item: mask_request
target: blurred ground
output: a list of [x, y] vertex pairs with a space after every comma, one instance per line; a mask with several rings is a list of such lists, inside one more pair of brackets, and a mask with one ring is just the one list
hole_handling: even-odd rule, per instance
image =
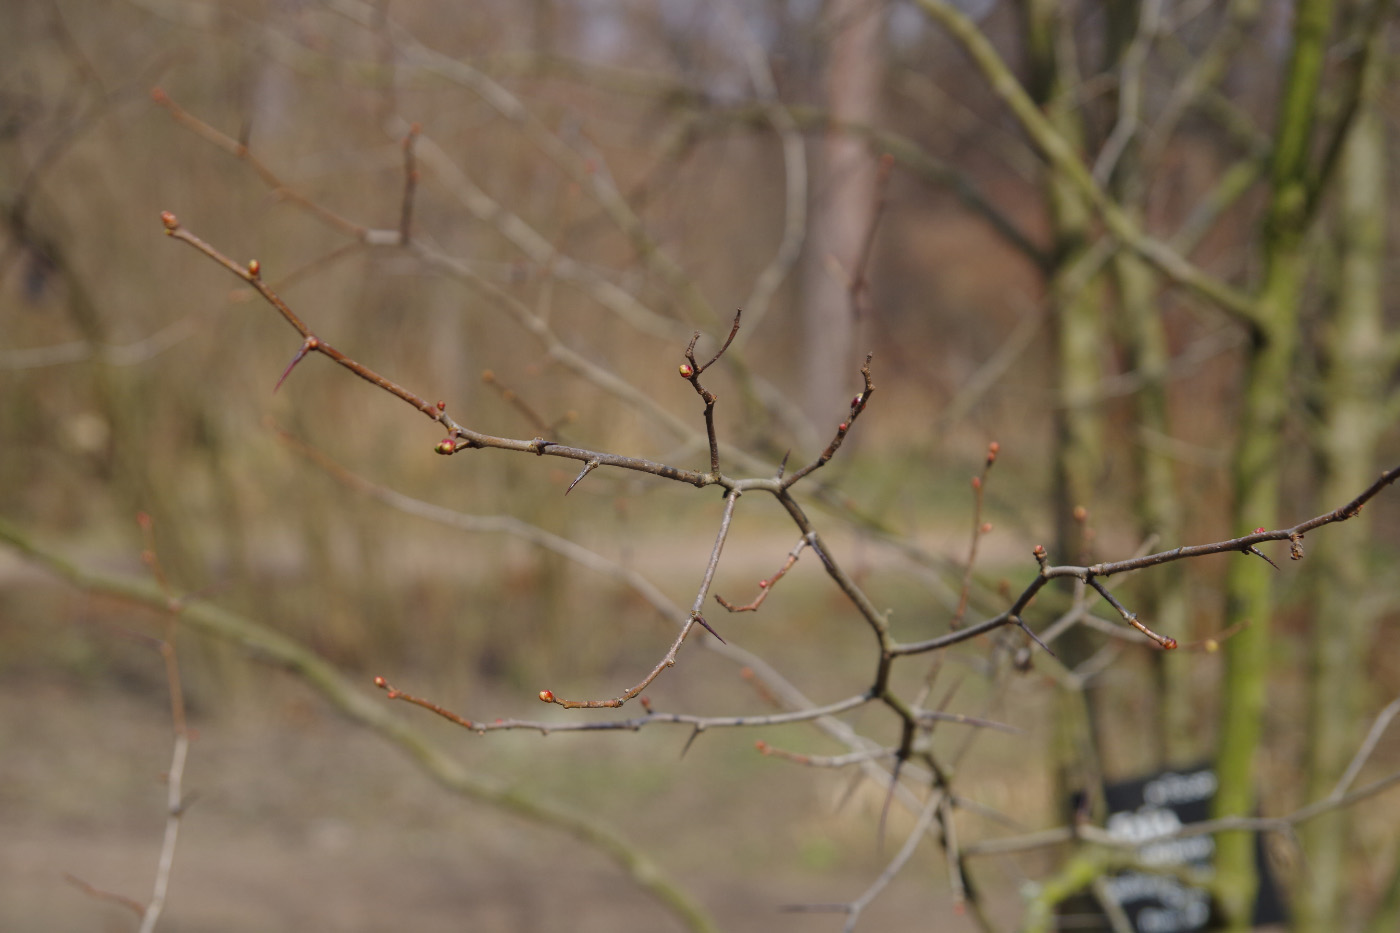
[[[550, 931], [673, 930], [680, 926], [609, 864], [581, 845], [444, 794], [371, 736], [319, 710], [317, 702], [286, 686], [271, 688], [255, 711], [199, 717], [185, 782], [193, 801], [183, 822], [163, 929], [175, 931], [413, 930]], [[0, 691], [0, 797], [0, 930], [130, 930], [133, 920], [125, 909], [90, 898], [65, 881], [65, 874], [142, 901], [149, 895], [163, 824], [161, 774], [169, 758], [169, 735], [164, 711], [152, 697], [67, 683], [8, 679]], [[781, 904], [854, 898], [878, 869], [871, 832], [856, 834], [813, 793], [813, 775], [771, 761], [735, 772], [723, 766], [729, 752], [703, 741], [682, 761], [675, 756], [679, 734], [617, 737], [624, 753], [615, 757], [564, 737], [474, 737], [445, 738], [475, 748], [505, 740], [505, 769], [520, 768], [522, 755], [559, 776], [578, 766], [579, 781], [641, 784], [607, 813], [713, 912], [724, 930], [837, 930], [835, 918], [779, 912]], [[871, 908], [868, 930], [939, 915], [958, 930], [941, 866], [924, 857]], [[763, 855], [744, 846], [786, 853], [786, 860], [755, 870]], [[639, 778], [636, 758], [657, 754]], [[600, 791], [586, 786], [579, 795], [587, 801]]]

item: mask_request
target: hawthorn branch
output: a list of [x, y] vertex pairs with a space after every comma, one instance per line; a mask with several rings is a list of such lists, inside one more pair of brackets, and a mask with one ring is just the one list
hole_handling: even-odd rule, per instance
[[568, 708], [618, 708], [637, 696], [644, 690], [664, 671], [674, 666], [681, 646], [697, 622], [718, 639], [724, 641], [703, 617], [701, 610], [713, 579], [725, 541], [728, 535], [735, 505], [741, 493], [740, 489], [732, 489], [726, 498], [721, 524], [698, 592], [688, 618], [666, 654], [645, 678], [616, 697], [602, 700], [569, 700], [560, 698], [548, 689], [540, 691], [539, 697], [543, 702], [556, 704]]
[[756, 611], [771, 592], [773, 587], [795, 564], [804, 548], [808, 546], [808, 541], [804, 536], [794, 547], [782, 567], [772, 576], [758, 583], [760, 592], [751, 602], [742, 606], [735, 606], [716, 593], [715, 597], [716, 601], [730, 612]]
[[[1349, 502], [1335, 509], [1286, 528], [1270, 531], [1261, 529], [1253, 534], [1211, 543], [1183, 547], [1119, 561], [1098, 563], [1090, 566], [1049, 566], [1044, 549], [1037, 546], [1035, 553], [1041, 565], [1040, 573], [1023, 591], [1011, 608], [974, 625], [922, 641], [892, 645], [888, 650], [893, 657], [940, 650], [1009, 624], [1024, 626], [1020, 615], [1039, 591], [1053, 579], [1068, 578], [1090, 583], [1093, 578], [1106, 577], [1147, 568], [1179, 560], [1235, 552], [1245, 553], [1265, 542], [1285, 540], [1298, 547], [1306, 533], [1320, 527], [1355, 517], [1367, 503], [1400, 477], [1400, 464], [1381, 474], [1369, 487]], [[1144, 634], [1166, 647], [1164, 641], [1176, 642], [1146, 630]], [[1120, 613], [1127, 612], [1119, 605], [1114, 606]]]

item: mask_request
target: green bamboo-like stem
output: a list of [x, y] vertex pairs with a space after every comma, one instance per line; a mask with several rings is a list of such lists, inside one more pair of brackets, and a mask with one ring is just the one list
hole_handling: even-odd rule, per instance
[[[1374, 51], [1368, 56], [1356, 117], [1341, 156], [1337, 225], [1339, 270], [1333, 311], [1325, 335], [1325, 369], [1320, 388], [1317, 447], [1323, 499], [1365, 474], [1376, 461], [1379, 440], [1386, 426], [1383, 401], [1394, 363], [1384, 355], [1384, 303], [1386, 139], [1377, 104], [1382, 57]], [[1311, 800], [1327, 794], [1344, 772], [1357, 739], [1365, 700], [1356, 671], [1363, 669], [1377, 610], [1357, 595], [1365, 592], [1370, 522], [1365, 512], [1333, 540], [1310, 568], [1314, 607], [1309, 655], [1310, 663], [1308, 744], [1305, 753], [1305, 796]], [[1323, 815], [1302, 828], [1302, 839], [1309, 868], [1297, 897], [1295, 929], [1301, 933], [1322, 933], [1342, 927], [1340, 907], [1347, 888], [1350, 821], [1344, 812]], [[1376, 45], [1383, 33], [1377, 30], [1369, 40]]]
[[1108, 849], [1085, 848], [1069, 859], [1053, 877], [1038, 885], [1034, 896], [1027, 905], [1020, 929], [1022, 933], [1048, 933], [1056, 928], [1055, 911], [1060, 904], [1090, 887], [1094, 882], [1110, 871], [1114, 855]]
[[[1045, 168], [1042, 191], [1049, 210], [1053, 241], [1047, 286], [1053, 375], [1057, 403], [1053, 410], [1054, 441], [1051, 504], [1054, 513], [1057, 552], [1070, 561], [1087, 560], [1086, 522], [1075, 517], [1094, 504], [1095, 487], [1103, 469], [1103, 429], [1101, 409], [1095, 402], [1103, 377], [1102, 361], [1106, 338], [1102, 314], [1103, 282], [1092, 254], [1093, 210], [1082, 192], [1054, 162]], [[1075, 95], [1080, 84], [1073, 61], [1060, 54], [1065, 24], [1057, 0], [1026, 0], [1019, 6], [1024, 26], [1030, 94], [1059, 137], [1082, 149], [1085, 128]], [[1058, 686], [1055, 695], [1051, 748], [1057, 800], [1067, 802], [1080, 793], [1092, 804], [1102, 801], [1100, 769], [1092, 699], [1083, 686]], [[1057, 643], [1057, 652], [1071, 668], [1086, 659], [1092, 649], [1082, 630], [1073, 630]]]
[[[1146, 378], [1131, 400], [1136, 427], [1143, 435], [1172, 436], [1166, 378], [1170, 358], [1166, 332], [1155, 302], [1156, 276], [1139, 257], [1124, 252], [1114, 257], [1112, 268], [1119, 304], [1119, 317], [1130, 365]], [[1195, 698], [1189, 679], [1194, 660], [1181, 652], [1156, 652], [1149, 656], [1157, 685], [1150, 734], [1155, 737], [1157, 766], [1179, 765], [1199, 760], [1203, 750], [1194, 710]], [[1132, 447], [1137, 483], [1135, 507], [1141, 536], [1167, 542], [1183, 540], [1182, 503], [1178, 492], [1175, 464], [1166, 449], [1139, 439]], [[1162, 567], [1163, 573], [1143, 576], [1137, 583], [1141, 611], [1153, 619], [1159, 631], [1170, 631], [1180, 636], [1190, 634], [1190, 600], [1183, 567]]]
[[[1111, 260], [1110, 271], [1117, 299], [1116, 336], [1122, 341], [1129, 368], [1144, 375], [1141, 387], [1128, 399], [1139, 436], [1131, 446], [1136, 484], [1134, 505], [1142, 540], [1182, 541], [1182, 505], [1177, 489], [1176, 464], [1162, 445], [1146, 443], [1146, 437], [1172, 437], [1167, 386], [1170, 352], [1165, 325], [1157, 300], [1159, 278], [1150, 265], [1134, 252], [1119, 250]], [[1149, 693], [1146, 719], [1138, 724], [1139, 735], [1151, 736], [1153, 767], [1165, 767], [1199, 760], [1203, 752], [1193, 713], [1195, 694], [1190, 685], [1191, 659], [1180, 652], [1153, 652], [1143, 662], [1151, 666], [1156, 689]], [[1159, 630], [1183, 634], [1190, 633], [1190, 601], [1182, 567], [1163, 568], [1164, 574], [1143, 575], [1136, 583], [1136, 602]], [[1157, 29], [1139, 0], [1117, 0], [1110, 7], [1109, 58], [1122, 72], [1136, 61], [1138, 70]], [[1118, 150], [1116, 166], [1106, 181], [1110, 191], [1133, 223], [1142, 228], [1146, 185], [1142, 142], [1135, 136]], [[1142, 111], [1143, 83], [1139, 72], [1136, 80], [1119, 80], [1119, 123]], [[1193, 99], [1181, 98], [1179, 104], [1187, 107]], [[1221, 196], [1228, 203], [1229, 192]]]
[[[305, 646], [263, 624], [208, 603], [194, 602], [181, 606], [180, 623], [183, 628], [237, 647], [250, 657], [293, 673], [349, 719], [371, 730], [404, 753], [415, 766], [450, 792], [567, 834], [611, 859], [641, 888], [650, 894], [689, 930], [710, 932], [718, 929], [702, 908], [652, 861], [613, 829], [590, 817], [567, 809], [559, 804], [534, 798], [503, 782], [467, 770], [390, 711], [389, 704], [356, 687], [340, 671]], [[119, 598], [164, 612], [169, 610], [168, 597], [155, 582], [89, 570], [33, 542], [23, 531], [0, 518], [0, 541], [83, 591]]]
[[945, 0], [917, 0], [919, 7], [946, 29], [960, 44], [996, 94], [1010, 110], [1042, 156], [1087, 198], [1112, 233], [1167, 277], [1244, 321], [1254, 321], [1258, 314], [1253, 296], [1220, 280], [1201, 269], [1160, 241], [1144, 233], [1095, 181], [1072, 142], [1064, 137], [1040, 110], [991, 43], [970, 19]]
[[[1300, 302], [1310, 263], [1303, 246], [1309, 199], [1307, 180], [1308, 145], [1312, 135], [1325, 46], [1332, 17], [1332, 0], [1300, 0], [1295, 10], [1294, 39], [1277, 126], [1271, 177], [1273, 186], [1263, 229], [1264, 275], [1256, 305], [1255, 330], [1246, 369], [1232, 472], [1234, 530], [1270, 525], [1278, 515], [1281, 470], [1285, 459], [1283, 431], [1296, 364]], [[1246, 624], [1244, 630], [1226, 643], [1215, 816], [1249, 816], [1256, 805], [1254, 760], [1259, 747], [1270, 663], [1273, 569], [1260, 560], [1232, 562], [1226, 581], [1226, 625]], [[1217, 891], [1229, 930], [1247, 930], [1258, 885], [1253, 840], [1249, 833], [1235, 832], [1220, 835], [1217, 850]]]

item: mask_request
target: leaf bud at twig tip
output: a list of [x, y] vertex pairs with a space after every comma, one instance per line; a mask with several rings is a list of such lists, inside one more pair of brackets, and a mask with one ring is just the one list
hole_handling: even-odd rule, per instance
[[387, 689], [387, 682], [383, 676], [374, 676], [373, 682], [377, 688]]
[[757, 740], [755, 743], [755, 747], [761, 754], [768, 754], [770, 749], [765, 740]]
[[175, 214], [169, 211], [163, 211], [160, 216], [164, 226], [168, 231], [173, 231], [179, 228], [179, 222]]
[[157, 85], [151, 88], [150, 95], [152, 100], [158, 103], [163, 103], [169, 98], [161, 87]]
[[482, 382], [488, 384], [492, 383], [495, 379], [494, 370], [488, 369], [482, 372], [481, 377]]
[[687, 363], [681, 363], [678, 369], [680, 376], [687, 379], [691, 378], [694, 373], [693, 367]]
[[555, 695], [548, 689], [539, 691], [539, 698], [542, 702], [551, 703], [555, 702]]
[[1033, 550], [1033, 553], [1037, 558], [1045, 556], [1046, 552], [1042, 545], [1036, 545]]
[[143, 511], [139, 511], [136, 516], [136, 520], [139, 527], [143, 529], [150, 529], [152, 525], [152, 520], [149, 514]]
[[1078, 505], [1073, 509], [1072, 516], [1075, 522], [1084, 523], [1088, 517], [1088, 511], [1083, 505]]
[[994, 457], [999, 453], [1000, 447], [999, 442], [993, 441], [988, 444], [988, 453], [990, 457]]
[[985, 522], [980, 526], [980, 530], [982, 534], [990, 533], [993, 529], [993, 524], [989, 522]]
[[760, 589], [766, 589], [769, 584], [767, 580], [761, 580], [757, 583]]
[[248, 261], [247, 268], [248, 273], [251, 277], [256, 278], [260, 276], [260, 263], [256, 258]]
[[447, 455], [455, 453], [455, 441], [450, 437], [443, 439], [434, 449], [438, 454]]
[[1163, 650], [1174, 650], [1178, 647], [1178, 643], [1175, 638], [1165, 637], [1162, 643]]
[[974, 490], [979, 490], [982, 486], [982, 482], [981, 477], [977, 476], [973, 476], [971, 480], [971, 485]]
[[652, 705], [649, 697], [644, 695], [639, 698], [639, 702], [649, 714], [652, 710]]

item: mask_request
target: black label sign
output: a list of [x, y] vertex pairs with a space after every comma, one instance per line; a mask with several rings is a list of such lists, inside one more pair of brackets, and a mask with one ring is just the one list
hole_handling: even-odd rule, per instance
[[[1105, 830], [1115, 838], [1139, 844], [1138, 859], [1146, 866], [1181, 866], [1210, 873], [1216, 848], [1214, 836], [1206, 835], [1166, 839], [1183, 826], [1209, 820], [1218, 782], [1214, 769], [1204, 766], [1182, 771], [1169, 771], [1104, 787], [1108, 813]], [[1128, 870], [1105, 879], [1105, 894], [1120, 906], [1138, 933], [1191, 933], [1215, 927], [1210, 894], [1206, 889], [1193, 887], [1170, 875]], [[1282, 922], [1286, 919], [1266, 865], [1261, 844], [1256, 840], [1260, 888], [1253, 921], [1256, 925]]]

